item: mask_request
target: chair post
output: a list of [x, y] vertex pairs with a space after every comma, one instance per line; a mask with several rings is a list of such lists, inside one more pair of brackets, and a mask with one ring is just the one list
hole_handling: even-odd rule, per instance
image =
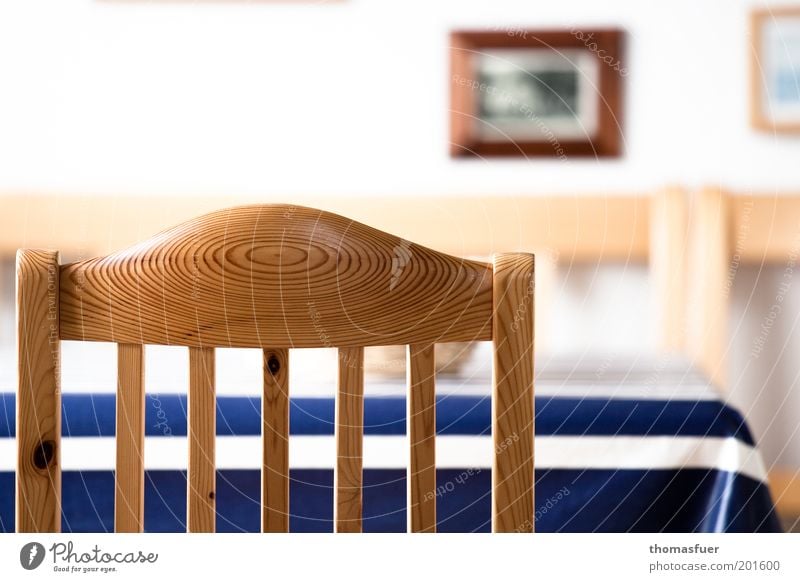
[[524, 253], [504, 253], [493, 256], [493, 332], [494, 352], [493, 371], [492, 424], [494, 451], [492, 478], [493, 507], [491, 528], [495, 532], [532, 532], [534, 528], [534, 368], [533, 363], [534, 327], [534, 255]]
[[18, 450], [16, 488], [16, 532], [59, 532], [61, 528], [61, 474], [60, 451], [61, 416], [60, 374], [59, 293], [59, 255], [57, 251], [23, 250], [17, 252], [16, 280], [17, 357], [18, 361], [17, 418], [17, 442]]

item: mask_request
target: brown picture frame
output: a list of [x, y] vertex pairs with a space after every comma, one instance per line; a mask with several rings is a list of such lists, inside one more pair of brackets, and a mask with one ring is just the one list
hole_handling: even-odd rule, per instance
[[[622, 132], [623, 76], [628, 73], [624, 66], [623, 44], [624, 32], [619, 29], [573, 30], [527, 30], [517, 29], [482, 31], [466, 30], [452, 32], [450, 38], [450, 153], [452, 157], [619, 157], [622, 151]], [[473, 56], [487, 49], [515, 49], [520, 48], [545, 48], [555, 51], [562, 49], [584, 49], [601, 59], [608, 58], [598, 69], [597, 98], [599, 102], [596, 134], [583, 139], [560, 139], [556, 147], [549, 141], [529, 141], [525, 140], [489, 141], [476, 134], [474, 121], [478, 116], [475, 90], [462, 79], [477, 79]]]
[[765, 89], [764, 66], [765, 58], [762, 54], [763, 42], [763, 26], [767, 21], [782, 18], [800, 18], [800, 6], [777, 7], [755, 10], [750, 14], [751, 55], [750, 62], [750, 121], [751, 127], [758, 131], [770, 133], [793, 134], [800, 134], [800, 117], [795, 121], [777, 121], [764, 114], [763, 105], [765, 98]]

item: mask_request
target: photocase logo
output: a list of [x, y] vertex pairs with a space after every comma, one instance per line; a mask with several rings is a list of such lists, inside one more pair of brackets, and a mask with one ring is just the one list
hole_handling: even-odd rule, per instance
[[33, 570], [40, 566], [45, 557], [45, 549], [43, 545], [37, 542], [30, 542], [23, 546], [20, 552], [20, 562], [22, 567], [27, 570]]

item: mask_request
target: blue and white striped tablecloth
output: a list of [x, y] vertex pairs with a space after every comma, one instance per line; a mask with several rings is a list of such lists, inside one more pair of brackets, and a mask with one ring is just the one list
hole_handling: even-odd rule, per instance
[[[563, 386], [554, 392], [536, 392], [536, 530], [549, 532], [634, 531], [720, 532], [779, 531], [761, 458], [742, 415], [706, 390], [612, 387], [597, 389]], [[492, 444], [490, 440], [490, 397], [467, 391], [437, 396], [437, 500], [439, 532], [489, 531]], [[64, 394], [63, 399], [63, 531], [113, 531], [114, 394]], [[217, 411], [217, 531], [259, 531], [260, 398], [220, 396]], [[334, 442], [334, 399], [321, 396], [291, 399], [291, 531], [331, 531], [332, 525]], [[365, 398], [364, 489], [364, 531], [406, 531], [406, 471], [408, 447], [405, 435], [405, 400], [401, 395]], [[145, 528], [149, 531], [181, 531], [186, 528], [186, 396], [175, 394], [148, 394], [146, 402], [146, 477]], [[0, 392], [0, 529], [12, 532], [14, 523], [15, 395]]]

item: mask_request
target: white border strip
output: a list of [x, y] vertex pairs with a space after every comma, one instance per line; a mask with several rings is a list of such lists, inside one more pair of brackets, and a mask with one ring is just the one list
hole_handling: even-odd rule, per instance
[[[545, 469], [657, 470], [661, 469], [700, 468], [739, 473], [766, 483], [766, 473], [759, 451], [735, 438], [704, 437], [572, 436], [537, 437], [535, 444], [536, 466]], [[438, 436], [436, 460], [438, 468], [492, 467], [492, 442], [488, 436]], [[62, 439], [62, 466], [64, 470], [113, 470], [115, 461], [114, 437], [75, 437]], [[257, 436], [219, 436], [216, 440], [217, 469], [256, 469], [261, 467], [261, 439]], [[290, 466], [294, 468], [332, 468], [335, 460], [335, 441], [333, 436], [298, 436], [290, 439]], [[364, 440], [364, 467], [369, 468], [402, 468], [407, 466], [408, 444], [406, 436], [366, 436]], [[188, 456], [187, 439], [183, 437], [147, 437], [145, 441], [145, 465], [147, 469], [186, 469]], [[14, 471], [16, 458], [15, 439], [0, 439], [0, 471]]]

